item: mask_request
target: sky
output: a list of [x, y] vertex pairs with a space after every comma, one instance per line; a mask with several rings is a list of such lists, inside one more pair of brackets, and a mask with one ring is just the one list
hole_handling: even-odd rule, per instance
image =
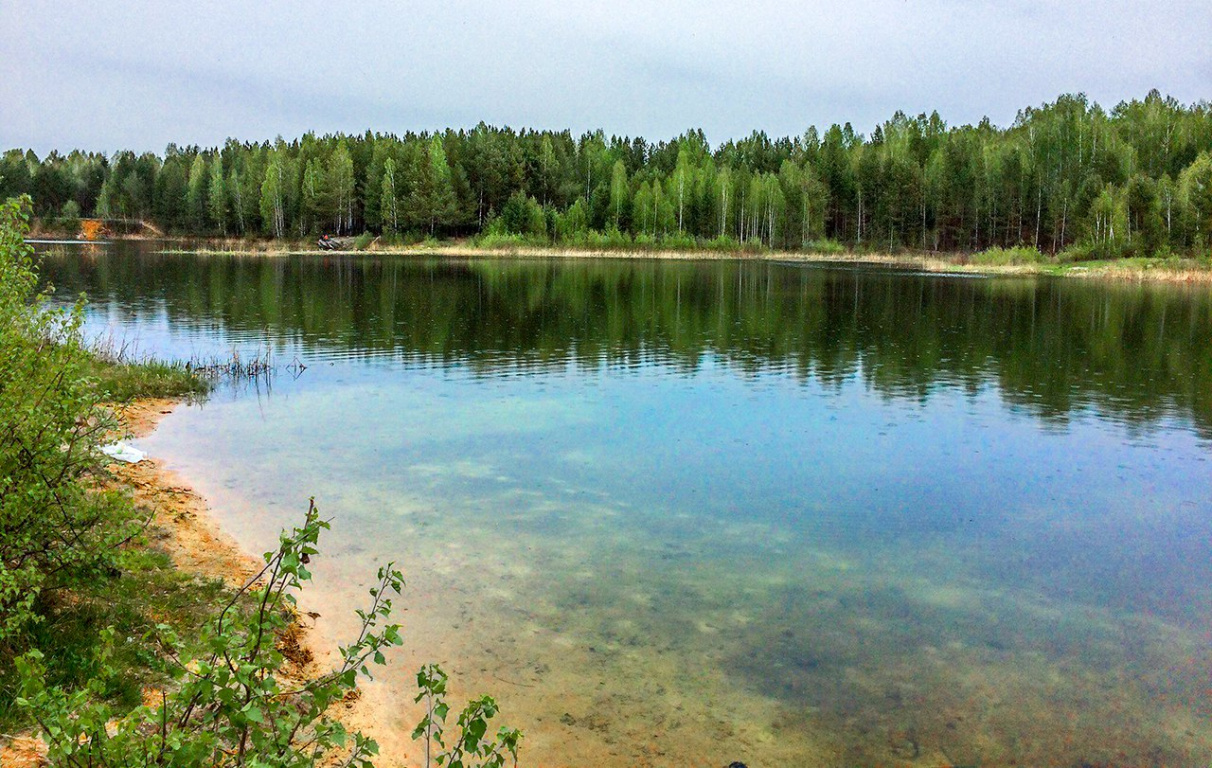
[[488, 124], [626, 135], [661, 140], [701, 127], [713, 144], [761, 130], [778, 137], [847, 122], [865, 134], [899, 110], [913, 114], [937, 110], [948, 124], [972, 123], [986, 116], [999, 126], [1009, 125], [1019, 110], [1079, 91], [1108, 108], [1155, 88], [1186, 103], [1212, 99], [1212, 3], [1207, 0], [874, 0], [581, 2], [577, 0], [362, 2], [231, 2], [3, 0], [0, 4], [0, 148], [158, 151], [168, 144], [215, 146], [229, 137], [257, 141], [306, 133], [423, 131]]

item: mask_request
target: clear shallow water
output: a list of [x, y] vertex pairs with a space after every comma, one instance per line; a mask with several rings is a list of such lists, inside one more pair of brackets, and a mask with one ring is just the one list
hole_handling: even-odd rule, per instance
[[[271, 349], [282, 366], [297, 358], [309, 367], [298, 379], [281, 372], [268, 387], [223, 388], [202, 406], [178, 410], [144, 446], [182, 471], [214, 502], [223, 524], [254, 551], [271, 547], [277, 530], [299, 518], [310, 494], [334, 520], [311, 600], [337, 632], [377, 561], [394, 559], [407, 569], [410, 646], [387, 679], [405, 700], [420, 660], [442, 660], [467, 690], [492, 690], [527, 735], [531, 764], [893, 764], [1202, 765], [1212, 759], [1212, 482], [1212, 295], [1178, 288], [940, 277], [787, 265], [722, 263], [431, 261], [350, 257], [250, 259], [58, 248], [44, 266], [61, 295], [90, 294], [90, 330], [135, 342], [141, 351], [183, 357]], [[404, 708], [388, 717], [412, 726]]]

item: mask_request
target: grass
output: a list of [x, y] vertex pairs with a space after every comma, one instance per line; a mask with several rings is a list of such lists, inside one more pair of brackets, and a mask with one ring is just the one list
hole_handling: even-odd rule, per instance
[[1004, 248], [996, 247], [976, 253], [971, 256], [970, 263], [980, 266], [1015, 266], [1039, 264], [1045, 261], [1046, 257], [1034, 247], [1018, 246], [1019, 247]]
[[207, 380], [188, 370], [183, 363], [147, 359], [137, 362], [114, 361], [97, 358], [93, 364], [92, 374], [97, 379], [99, 391], [103, 400], [110, 402], [125, 402], [138, 398], [177, 398], [203, 395], [209, 391], [210, 386]]
[[96, 380], [99, 399], [104, 402], [126, 402], [138, 398], [183, 398], [205, 395], [210, 389], [211, 383], [184, 362], [162, 360], [149, 356], [138, 356], [130, 345], [118, 342], [111, 336], [96, 341], [91, 347], [90, 374]]
[[1160, 257], [1134, 257], [1085, 261], [1075, 264], [1060, 264], [1056, 270], [1061, 274], [1124, 280], [1148, 280], [1184, 283], [1212, 283], [1212, 258]]
[[[158, 685], [166, 679], [153, 645], [144, 641], [144, 636], [158, 624], [166, 624], [184, 638], [196, 637], [195, 629], [214, 614], [214, 606], [230, 593], [220, 581], [199, 579], [176, 568], [156, 542], [166, 534], [151, 528], [141, 538], [126, 546], [122, 570], [82, 578], [70, 592], [44, 593], [38, 610], [44, 619], [33, 626], [27, 639], [30, 647], [40, 648], [45, 655], [51, 684], [73, 686], [98, 675], [99, 631], [112, 625], [118, 632], [111, 664], [123, 671], [106, 691], [109, 699], [123, 708], [138, 706], [144, 687]], [[21, 717], [14, 702], [16, 670], [8, 653], [0, 646], [0, 733], [14, 733], [29, 725]], [[95, 494], [91, 503], [114, 505], [132, 505], [130, 496], [118, 490]]]

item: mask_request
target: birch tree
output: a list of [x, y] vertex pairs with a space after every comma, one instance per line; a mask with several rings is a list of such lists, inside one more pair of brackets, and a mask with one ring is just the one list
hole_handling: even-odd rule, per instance
[[394, 158], [388, 157], [384, 163], [383, 168], [379, 209], [384, 231], [394, 233], [399, 230], [399, 199], [396, 181], [396, 164]]
[[208, 183], [207, 166], [205, 158], [199, 152], [192, 162], [188, 178], [186, 202], [186, 211], [189, 224], [195, 233], [207, 230], [207, 189]]
[[207, 199], [211, 220], [218, 228], [222, 235], [227, 236], [227, 226], [228, 196], [221, 155], [216, 154], [210, 168], [210, 174]]

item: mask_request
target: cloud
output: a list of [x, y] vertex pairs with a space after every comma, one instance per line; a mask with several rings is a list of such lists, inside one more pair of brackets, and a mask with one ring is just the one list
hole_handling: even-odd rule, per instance
[[347, 7], [309, 0], [238, 3], [126, 2], [118, 9], [97, 3], [11, 0], [0, 7], [0, 50], [5, 51], [5, 76], [0, 78], [0, 146], [157, 149], [170, 142], [214, 145], [231, 136], [254, 141], [315, 131], [407, 131], [490, 123], [667, 138], [695, 125], [716, 142], [760, 128], [774, 135], [799, 134], [809, 126], [849, 121], [866, 133], [899, 108], [912, 114], [937, 109], [949, 123], [974, 122], [987, 115], [1000, 124], [1009, 123], [1020, 108], [1053, 99], [1062, 92], [1082, 91], [1109, 106], [1155, 87], [1188, 102], [1212, 95], [1206, 40], [1212, 35], [1212, 8], [1205, 2], [977, 0], [878, 0], [731, 3], [720, 0], [598, 3], [526, 0], [505, 4], [451, 2], [366, 2]]

